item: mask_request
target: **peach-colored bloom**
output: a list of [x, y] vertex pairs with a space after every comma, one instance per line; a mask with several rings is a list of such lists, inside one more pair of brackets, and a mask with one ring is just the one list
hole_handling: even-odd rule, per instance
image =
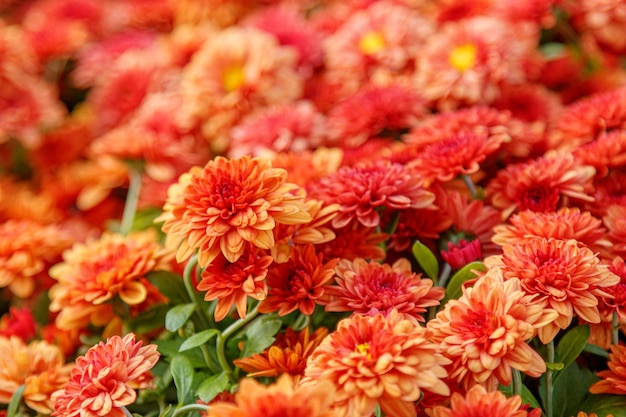
[[280, 46], [274, 36], [250, 27], [235, 26], [221, 31], [210, 37], [194, 55], [193, 59], [185, 68], [182, 75], [181, 88], [184, 103], [181, 116], [190, 125], [200, 124], [203, 135], [216, 153], [222, 151], [228, 143], [230, 129], [237, 124], [242, 116], [264, 107], [291, 102], [301, 97], [303, 89], [303, 77], [296, 71], [297, 59], [297, 52], [290, 47]]
[[433, 287], [433, 281], [412, 272], [410, 262], [404, 258], [398, 259], [391, 265], [374, 261], [367, 262], [360, 257], [352, 261], [343, 258], [336, 267], [337, 272], [336, 285], [326, 287], [325, 298], [328, 300], [324, 302], [326, 311], [347, 311], [359, 314], [367, 314], [373, 310], [386, 314], [395, 309], [407, 319], [424, 322], [423, 313], [430, 307], [438, 305], [446, 290], [440, 287]]
[[268, 297], [260, 303], [259, 310], [262, 314], [277, 311], [279, 316], [283, 316], [297, 310], [306, 315], [312, 315], [316, 305], [319, 304], [325, 292], [325, 288], [335, 275], [335, 267], [340, 259], [336, 258], [324, 262], [323, 254], [316, 252], [316, 248], [311, 244], [297, 246], [292, 250], [287, 261], [273, 266], [267, 276], [267, 283], [269, 287]]
[[609, 271], [607, 265], [600, 264], [598, 257], [589, 248], [580, 245], [578, 241], [540, 238], [519, 242], [513, 245], [507, 244], [502, 247], [503, 255], [484, 259], [487, 266], [500, 266], [506, 279], [519, 278], [524, 292], [537, 297], [535, 302], [557, 311], [559, 316], [537, 331], [540, 339], [544, 344], [552, 340], [560, 330], [568, 328], [575, 314], [589, 323], [599, 323], [601, 319], [598, 307], [600, 297], [610, 297], [605, 288], [618, 284], [621, 278]]
[[28, 344], [15, 336], [10, 337], [0, 336], [0, 370], [0, 403], [9, 404], [11, 397], [20, 386], [24, 385], [23, 399], [28, 407], [42, 414], [49, 414], [53, 409], [53, 401], [51, 397], [54, 392], [62, 388], [67, 383], [72, 365], [66, 365], [63, 353], [58, 347], [43, 341], [34, 341]]
[[230, 262], [221, 254], [202, 271], [201, 279], [197, 286], [198, 291], [206, 291], [204, 298], [208, 301], [217, 300], [214, 316], [216, 321], [220, 321], [226, 317], [234, 304], [240, 318], [246, 318], [248, 296], [257, 300], [264, 300], [268, 291], [265, 279], [270, 265], [273, 261], [272, 256], [248, 244], [245, 248], [243, 254], [235, 262]]
[[491, 417], [537, 417], [541, 416], [541, 410], [537, 409], [530, 412], [522, 408], [522, 398], [517, 395], [507, 398], [501, 391], [495, 391], [489, 392], [477, 384], [464, 395], [457, 393], [452, 394], [451, 402], [449, 407], [437, 406], [427, 412], [430, 417], [463, 417], [484, 416], [488, 415]]
[[308, 223], [312, 219], [305, 204], [303, 190], [297, 185], [285, 182], [287, 171], [272, 167], [269, 159], [245, 157], [229, 160], [221, 156], [208, 162], [204, 168], [195, 167], [179, 178], [179, 182], [170, 187], [163, 214], [156, 221], [165, 220], [163, 227], [168, 247], [178, 247], [177, 262], [183, 262], [198, 249], [198, 262], [203, 267], [209, 265], [221, 252], [229, 262], [236, 262], [243, 253], [247, 242], [261, 249], [271, 249], [275, 243], [273, 231], [276, 223], [291, 224]]
[[558, 316], [554, 310], [546, 309], [542, 302], [537, 302], [536, 297], [525, 292], [519, 279], [504, 279], [502, 270], [498, 268], [491, 268], [470, 288], [463, 288], [463, 295], [457, 300], [449, 300], [435, 318], [426, 325], [433, 333], [433, 341], [441, 345], [443, 355], [452, 360], [452, 364], [448, 366], [450, 379], [457, 381], [467, 389], [475, 385], [482, 385], [489, 391], [497, 390], [498, 382], [505, 386], [510, 384], [512, 376], [512, 369], [516, 369], [534, 377], [539, 377], [546, 369], [545, 363], [539, 354], [526, 343], [536, 335], [537, 329], [554, 320]]
[[287, 328], [286, 332], [277, 335], [274, 344], [259, 354], [254, 354], [250, 357], [241, 359], [235, 359], [234, 364], [246, 372], [252, 377], [274, 377], [283, 374], [290, 375], [294, 380], [297, 383], [304, 374], [307, 359], [328, 334], [328, 330], [323, 327], [318, 327], [311, 335], [308, 326], [305, 329], [297, 333], [291, 328]]
[[337, 330], [329, 335], [312, 354], [308, 361], [303, 384], [330, 381], [336, 394], [334, 408], [337, 416], [346, 417], [371, 417], [377, 403], [386, 414], [398, 417], [415, 417], [415, 401], [419, 399], [423, 389], [443, 395], [449, 395], [449, 388], [441, 379], [447, 375], [442, 365], [450, 362], [439, 354], [437, 345], [430, 341], [431, 332], [414, 321], [404, 319], [393, 309], [387, 316], [382, 314], [368, 315], [354, 315], [338, 323]]
[[611, 345], [608, 365], [609, 369], [598, 372], [598, 376], [602, 378], [601, 380], [595, 383], [590, 387], [589, 391], [594, 394], [599, 394], [603, 393], [608, 394], [626, 395], [626, 344], [620, 344], [618, 345]]
[[161, 270], [172, 270], [173, 253], [164, 249], [157, 241], [157, 234], [151, 229], [140, 232], [135, 232], [127, 236], [106, 232], [98, 239], [76, 244], [63, 254], [63, 262], [50, 267], [50, 276], [58, 281], [49, 291], [51, 301], [50, 310], [59, 313], [56, 319], [57, 325], [63, 329], [79, 328], [90, 324], [105, 325], [115, 317], [114, 306], [110, 301], [116, 300], [130, 307], [131, 313], [138, 313], [166, 300], [148, 280], [146, 276], [149, 272]]
[[513, 24], [497, 18], [486, 16], [478, 16], [454, 22], [448, 22], [441, 27], [436, 36], [429, 37], [416, 57], [415, 84], [426, 99], [432, 102], [440, 109], [450, 109], [466, 105], [491, 103], [499, 96], [499, 84], [519, 84], [525, 82], [533, 73], [531, 62], [536, 59], [536, 44], [539, 34], [536, 25], [521, 23]]
[[228, 402], [222, 402], [212, 403], [208, 411], [208, 417], [264, 417], [272, 415], [291, 416], [324, 417], [336, 417], [335, 413], [330, 408], [334, 397], [331, 383], [324, 381], [315, 383], [306, 387], [297, 385], [288, 375], [282, 375], [275, 384], [264, 385], [250, 378], [244, 378], [240, 383], [239, 389], [235, 397], [235, 404]]
[[342, 228], [355, 220], [368, 227], [375, 227], [379, 225], [380, 219], [377, 209], [383, 208], [401, 210], [430, 207], [435, 199], [433, 194], [423, 188], [423, 180], [413, 174], [407, 167], [387, 161], [380, 161], [361, 164], [354, 167], [342, 167], [335, 173], [321, 179], [319, 185], [313, 190], [312, 194], [330, 204], [337, 203], [341, 205], [339, 215], [333, 219], [332, 225], [337, 228]]
[[155, 344], [143, 346], [142, 341], [135, 341], [135, 335], [131, 333], [123, 337], [114, 336], [90, 348], [84, 356], [78, 357], [67, 384], [63, 389], [56, 392], [53, 397], [55, 410], [53, 416], [63, 417], [86, 416], [90, 417], [103, 416], [123, 417], [126, 413], [120, 408], [135, 403], [137, 395], [134, 388], [142, 389], [150, 387], [152, 383], [152, 376], [150, 370], [157, 362], [160, 355]]
[[509, 165], [497, 173], [496, 177], [489, 182], [485, 190], [486, 199], [491, 202], [493, 206], [503, 211], [503, 217], [507, 217], [516, 210], [554, 211], [565, 203], [564, 199], [568, 198], [585, 201], [593, 201], [590, 189], [590, 181], [596, 172], [593, 167], [578, 164], [571, 153], [555, 152], [550, 151], [542, 157], [525, 162]]
[[495, 226], [492, 240], [499, 245], [514, 244], [540, 237], [568, 240], [574, 239], [596, 251], [601, 247], [611, 246], [611, 243], [603, 237], [606, 230], [602, 225], [602, 221], [587, 212], [582, 212], [577, 208], [564, 207], [554, 212], [536, 212], [529, 210], [522, 211], [509, 218], [510, 224]]

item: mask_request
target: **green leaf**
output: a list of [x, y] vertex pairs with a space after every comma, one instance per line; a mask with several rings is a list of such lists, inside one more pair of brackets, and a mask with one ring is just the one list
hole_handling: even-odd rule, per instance
[[[592, 371], [587, 368], [582, 368], [575, 362], [560, 372], [561, 377], [553, 380], [553, 417], [567, 417], [576, 416], [581, 409], [580, 406], [589, 394], [588, 390], [592, 383], [597, 381], [597, 377]], [[545, 397], [545, 378], [541, 378], [540, 393]]]
[[420, 266], [426, 275], [434, 281], [438, 280], [439, 270], [439, 265], [436, 257], [430, 249], [419, 241], [416, 241], [412, 247], [412, 251], [413, 255]]
[[446, 294], [441, 303], [442, 307], [448, 300], [461, 298], [462, 293], [462, 286], [465, 282], [477, 277], [477, 274], [473, 272], [475, 270], [485, 272], [486, 268], [482, 262], [476, 261], [466, 265], [455, 273], [450, 280], [446, 288]]
[[279, 331], [282, 325], [282, 321], [274, 316], [269, 315], [258, 318], [247, 327], [245, 332], [246, 340], [244, 344], [244, 348], [241, 354], [241, 357], [248, 357], [255, 353], [260, 353], [274, 342], [276, 333]]
[[600, 417], [605, 417], [612, 414], [615, 417], [626, 417], [626, 396], [622, 395], [613, 395], [605, 394], [599, 395], [590, 394], [587, 398], [585, 402], [581, 405], [580, 410], [589, 413], [594, 412]]
[[[583, 351], [586, 345], [590, 333], [590, 329], [588, 325], [574, 327], [564, 335], [558, 344], [555, 351], [555, 362], [559, 362], [563, 364], [563, 368], [555, 370], [560, 371], [574, 362]], [[553, 379], [555, 384], [560, 374], [561, 373], [555, 373]]]
[[172, 374], [176, 388], [177, 393], [178, 403], [180, 405], [189, 403], [193, 401], [194, 394], [192, 389], [193, 385], [194, 369], [189, 359], [185, 356], [180, 354], [173, 357], [170, 366], [170, 370]]
[[231, 385], [228, 377], [226, 373], [222, 371], [222, 373], [214, 375], [208, 378], [201, 383], [196, 393], [199, 398], [204, 402], [208, 402], [214, 399], [217, 395], [226, 390], [230, 389]]
[[204, 344], [219, 333], [219, 330], [215, 329], [209, 329], [202, 331], [191, 336], [186, 340], [182, 343], [178, 351], [181, 352], [192, 349], [199, 346]]
[[144, 334], [163, 327], [165, 316], [169, 308], [167, 304], [160, 304], [153, 307], [138, 315], [137, 316], [127, 320], [128, 329], [134, 333], [140, 334]]
[[182, 277], [176, 273], [165, 271], [157, 271], [147, 274], [147, 277], [150, 282], [157, 287], [160, 293], [169, 298], [171, 304], [178, 304], [187, 303], [190, 301]]
[[549, 60], [556, 58], [561, 57], [566, 53], [566, 48], [564, 44], [555, 42], [545, 43], [545, 44], [541, 45], [540, 50], [546, 59]]
[[165, 325], [166, 329], [172, 332], [175, 332], [185, 324], [194, 312], [196, 307], [194, 303], [189, 303], [187, 304], [178, 305], [170, 309], [167, 313], [165, 317]]
[[522, 385], [521, 391], [522, 403], [525, 404], [529, 404], [531, 408], [541, 408], [541, 406], [539, 402], [535, 397], [531, 391], [524, 385]]
[[25, 386], [23, 383], [13, 394], [11, 397], [8, 407], [7, 413], [7, 417], [15, 417], [16, 414], [19, 406], [21, 402], [22, 397]]
[[609, 354], [606, 350], [601, 348], [600, 346], [593, 344], [587, 343], [585, 346], [584, 351], [607, 359], [609, 358]]

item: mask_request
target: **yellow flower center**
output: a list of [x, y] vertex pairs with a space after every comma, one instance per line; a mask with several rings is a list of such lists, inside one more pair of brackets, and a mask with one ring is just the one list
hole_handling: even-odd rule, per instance
[[465, 72], [467, 70], [471, 68], [476, 64], [476, 60], [477, 50], [476, 46], [472, 44], [465, 44], [455, 48], [450, 52], [449, 59], [449, 63], [455, 68], [461, 72]]
[[385, 40], [382, 34], [378, 32], [374, 31], [370, 31], [361, 38], [359, 42], [359, 47], [362, 52], [366, 55], [372, 55], [377, 53], [383, 50], [386, 44]]
[[369, 343], [365, 342], [365, 343], [360, 344], [355, 347], [355, 352], [357, 352], [361, 354], [367, 358], [367, 359], [371, 359], [371, 355], [369, 351], [370, 347]]
[[240, 88], [244, 84], [245, 80], [245, 75], [242, 66], [232, 66], [225, 69], [222, 75], [222, 83], [224, 88], [227, 92], [231, 92]]

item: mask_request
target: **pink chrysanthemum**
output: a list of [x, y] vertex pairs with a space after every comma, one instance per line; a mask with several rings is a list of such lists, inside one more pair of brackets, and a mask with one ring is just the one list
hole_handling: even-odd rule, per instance
[[380, 161], [356, 166], [340, 168], [336, 174], [332, 174], [322, 179], [314, 191], [317, 197], [329, 203], [337, 203], [341, 205], [339, 215], [333, 219], [332, 225], [337, 228], [346, 227], [353, 219], [368, 227], [375, 227], [379, 225], [380, 219], [377, 209], [389, 209], [400, 210], [430, 207], [434, 200], [434, 195], [422, 187], [423, 180], [415, 175], [405, 166], [384, 161]]
[[421, 93], [439, 109], [448, 109], [470, 104], [489, 104], [499, 96], [499, 85], [504, 84], [520, 84], [532, 77], [532, 61], [536, 59], [536, 49], [539, 33], [535, 25], [520, 23], [514, 24], [493, 17], [479, 16], [445, 24], [435, 36], [429, 38], [416, 56], [415, 83]]
[[269, 159], [245, 157], [229, 160], [221, 156], [208, 162], [204, 168], [196, 167], [180, 177], [179, 182], [171, 186], [163, 215], [157, 220], [165, 220], [163, 230], [166, 234], [167, 245], [178, 247], [177, 260], [182, 263], [198, 249], [198, 261], [203, 268], [210, 264], [221, 252], [229, 262], [236, 262], [243, 253], [247, 242], [261, 249], [269, 249], [275, 245], [273, 230], [276, 223], [293, 224], [307, 223], [311, 220], [301, 187], [285, 181], [287, 173], [284, 169], [272, 168]]
[[71, 373], [69, 382], [64, 388], [53, 395], [54, 401], [54, 410], [53, 416], [64, 417], [87, 416], [91, 417], [102, 416], [124, 417], [126, 414], [122, 408], [135, 402], [137, 395], [134, 388], [146, 388], [150, 386], [152, 378], [150, 370], [156, 364], [160, 355], [155, 344], [143, 346], [141, 341], [136, 342], [134, 334], [128, 334], [122, 338], [114, 336], [89, 349], [86, 354], [76, 359], [76, 365]]
[[534, 337], [537, 329], [556, 319], [557, 314], [554, 310], [548, 309], [532, 295], [525, 293], [519, 279], [504, 279], [502, 271], [498, 268], [491, 268], [485, 275], [481, 276], [471, 288], [463, 287], [463, 295], [457, 300], [449, 300], [435, 318], [426, 325], [433, 333], [432, 340], [441, 346], [443, 355], [453, 361], [448, 367], [450, 379], [460, 382], [467, 389], [475, 385], [483, 385], [487, 391], [495, 391], [499, 383], [506, 386], [511, 383], [513, 368], [538, 378], [547, 368], [540, 355], [528, 345], [527, 341]]
[[342, 258], [336, 269], [337, 273], [336, 285], [326, 287], [325, 295], [325, 311], [350, 312], [358, 314], [367, 314], [374, 310], [386, 314], [395, 308], [406, 318], [417, 322], [425, 320], [422, 315], [429, 307], [439, 305], [439, 301], [443, 298], [445, 290], [439, 287], [433, 287], [433, 281], [412, 272], [410, 262], [403, 258], [396, 261], [391, 265], [385, 263], [381, 264], [375, 261], [368, 262], [361, 258], [350, 261]]

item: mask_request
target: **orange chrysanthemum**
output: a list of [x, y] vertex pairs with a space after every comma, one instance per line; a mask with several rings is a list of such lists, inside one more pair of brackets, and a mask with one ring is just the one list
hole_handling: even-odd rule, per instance
[[235, 404], [228, 402], [222, 402], [212, 403], [208, 411], [208, 417], [265, 417], [274, 415], [281, 416], [335, 417], [334, 413], [330, 408], [334, 397], [331, 384], [325, 381], [316, 383], [305, 387], [296, 385], [288, 375], [283, 375], [276, 383], [268, 386], [262, 384], [250, 378], [245, 378], [240, 382], [239, 389], [235, 397]]
[[260, 303], [259, 310], [262, 314], [277, 311], [281, 317], [297, 310], [306, 315], [311, 315], [324, 294], [326, 286], [335, 275], [335, 267], [340, 259], [336, 258], [324, 262], [322, 253], [317, 253], [314, 245], [308, 244], [293, 249], [287, 262], [275, 265], [269, 272], [267, 276], [267, 283], [270, 288], [268, 297]]
[[526, 162], [509, 165], [497, 173], [496, 177], [489, 182], [485, 191], [486, 196], [493, 206], [503, 211], [503, 216], [506, 217], [516, 210], [554, 211], [563, 204], [566, 197], [577, 200], [588, 201], [593, 201], [593, 197], [588, 193], [588, 188], [596, 170], [590, 166], [579, 165], [570, 153], [548, 152], [542, 157]]
[[540, 339], [544, 344], [551, 341], [561, 329], [566, 329], [570, 324], [575, 314], [589, 323], [599, 323], [601, 319], [598, 307], [600, 297], [610, 297], [605, 288], [617, 284], [620, 280], [618, 276], [609, 271], [608, 266], [600, 264], [598, 257], [588, 248], [580, 245], [578, 241], [539, 238], [502, 247], [503, 255], [490, 257], [484, 261], [489, 266], [500, 266], [506, 279], [518, 278], [525, 292], [537, 296], [536, 303], [544, 303], [546, 307], [557, 310], [558, 317], [537, 331]]
[[373, 310], [387, 315], [394, 308], [407, 319], [424, 322], [423, 314], [429, 307], [439, 305], [439, 301], [444, 297], [445, 291], [442, 287], [433, 287], [433, 281], [412, 272], [410, 262], [404, 258], [399, 259], [391, 265], [385, 263], [381, 264], [374, 261], [367, 262], [360, 257], [352, 261], [343, 258], [337, 266], [336, 286], [330, 286], [326, 288], [325, 297], [325, 311], [342, 312], [347, 311], [359, 314], [367, 314]]
[[20, 298], [30, 298], [38, 287], [47, 287], [49, 279], [46, 271], [52, 263], [60, 261], [62, 251], [70, 247], [74, 241], [75, 236], [67, 230], [57, 225], [45, 225], [35, 221], [27, 220], [9, 220], [0, 224], [0, 288], [8, 288], [10, 292]]
[[28, 344], [15, 336], [10, 337], [0, 336], [0, 389], [0, 403], [9, 404], [12, 396], [21, 386], [25, 386], [22, 397], [28, 407], [42, 414], [49, 414], [53, 409], [53, 401], [51, 397], [54, 392], [62, 388], [67, 383], [72, 365], [66, 365], [64, 356], [61, 350], [56, 346], [43, 341], [34, 341]]
[[611, 394], [626, 395], [626, 344], [622, 343], [618, 345], [611, 345], [610, 348], [611, 352], [609, 355], [608, 370], [604, 370], [597, 373], [602, 379], [591, 386], [589, 391], [594, 394], [602, 394], [600, 393]]
[[312, 151], [292, 152], [283, 152], [275, 153], [271, 158], [273, 167], [285, 169], [288, 173], [287, 180], [302, 186], [308, 191], [315, 188], [320, 179], [332, 173], [335, 173], [342, 164], [344, 153], [341, 148], [329, 148], [321, 147]]
[[541, 409], [535, 409], [530, 412], [522, 408], [522, 401], [521, 397], [517, 395], [507, 398], [502, 392], [498, 391], [487, 392], [482, 386], [475, 386], [464, 395], [458, 393], [454, 393], [451, 398], [451, 402], [449, 407], [441, 406], [437, 406], [427, 412], [430, 417], [469, 417], [480, 416], [501, 417], [537, 417], [541, 416]]
[[495, 233], [492, 240], [499, 245], [520, 243], [531, 239], [544, 237], [565, 240], [574, 239], [596, 251], [601, 247], [609, 246], [610, 242], [603, 238], [606, 229], [602, 225], [602, 221], [587, 212], [581, 213], [579, 208], [564, 207], [555, 212], [535, 212], [528, 210], [520, 212], [512, 216], [509, 220], [511, 224], [507, 225], [499, 225], [494, 228]]
[[137, 397], [135, 388], [141, 389], [150, 387], [152, 383], [152, 376], [150, 370], [157, 362], [160, 355], [155, 344], [143, 346], [142, 341], [135, 341], [135, 337], [132, 333], [122, 337], [114, 336], [89, 349], [85, 355], [77, 358], [68, 383], [62, 390], [56, 392], [53, 397], [55, 410], [52, 416], [65, 417], [73, 417], [78, 415], [123, 417], [125, 414], [121, 407], [133, 404]]
[[169, 247], [178, 246], [177, 261], [182, 262], [198, 250], [198, 262], [203, 267], [209, 265], [221, 252], [229, 262], [236, 262], [244, 252], [246, 241], [261, 249], [270, 249], [275, 243], [273, 231], [276, 223], [291, 224], [301, 224], [311, 221], [301, 188], [294, 184], [284, 182], [287, 174], [284, 169], [272, 168], [269, 159], [245, 157], [229, 160], [220, 156], [208, 162], [204, 168], [196, 167], [180, 177], [179, 182], [170, 187], [168, 199], [164, 207], [164, 212], [157, 220], [165, 220], [163, 231], [167, 234], [166, 243]]
[[325, 381], [332, 381], [336, 394], [334, 408], [337, 416], [346, 417], [368, 417], [372, 415], [377, 403], [386, 414], [398, 417], [415, 417], [415, 403], [420, 397], [423, 389], [442, 395], [449, 395], [449, 387], [441, 380], [447, 375], [442, 365], [450, 362], [440, 355], [437, 345], [430, 341], [431, 332], [413, 321], [404, 319], [395, 309], [386, 316], [380, 314], [372, 315], [354, 315], [338, 323], [337, 330], [329, 335], [313, 353], [308, 362], [303, 383]]
[[356, 220], [366, 227], [375, 227], [379, 225], [380, 219], [378, 211], [382, 208], [400, 210], [430, 207], [435, 199], [434, 195], [423, 188], [423, 179], [413, 174], [407, 167], [387, 161], [375, 162], [360, 164], [354, 167], [342, 167], [336, 173], [323, 178], [314, 192], [318, 197], [330, 204], [337, 203], [341, 205], [339, 215], [333, 219], [332, 225], [338, 229], [347, 226], [351, 221]]
[[151, 229], [126, 236], [106, 232], [97, 240], [76, 244], [63, 255], [63, 262], [55, 265], [50, 269], [50, 276], [58, 281], [49, 291], [51, 301], [50, 310], [59, 313], [56, 319], [57, 325], [63, 329], [82, 328], [90, 324], [105, 325], [115, 317], [113, 302], [121, 302], [130, 307], [132, 313], [139, 313], [156, 304], [166, 300], [148, 280], [146, 276], [150, 272], [160, 270], [172, 270], [173, 253], [164, 249], [157, 241], [157, 234]]
[[297, 333], [291, 328], [287, 328], [286, 332], [277, 335], [274, 344], [259, 354], [254, 354], [250, 357], [241, 359], [235, 359], [234, 364], [239, 367], [251, 377], [274, 377], [283, 374], [290, 375], [294, 380], [297, 383], [304, 374], [307, 359], [328, 334], [328, 330], [323, 327], [319, 327], [311, 335], [307, 326], [305, 329]]
[[206, 291], [205, 300], [210, 301], [218, 299], [214, 314], [216, 321], [220, 321], [226, 317], [234, 304], [240, 318], [246, 318], [248, 296], [257, 300], [264, 300], [267, 294], [267, 285], [265, 279], [270, 265], [273, 261], [272, 256], [247, 244], [244, 253], [236, 261], [231, 263], [221, 254], [209, 265], [202, 271], [201, 280], [196, 287], [200, 291]]
[[618, 205], [612, 205], [608, 207], [606, 215], [603, 217], [603, 221], [608, 230], [607, 239], [614, 245], [610, 248], [610, 252], [614, 255], [618, 255], [626, 258], [626, 206]]
[[577, 148], [573, 152], [574, 156], [581, 165], [589, 165], [595, 168], [598, 176], [603, 177], [607, 175], [610, 169], [624, 166], [626, 163], [626, 131], [622, 130], [614, 130], [607, 133], [600, 133], [597, 139], [591, 142], [585, 144]]
[[539, 377], [546, 369], [545, 363], [539, 354], [528, 345], [527, 341], [534, 337], [537, 329], [552, 321], [557, 317], [557, 313], [524, 292], [519, 279], [504, 280], [501, 268], [492, 268], [484, 275], [478, 279], [472, 288], [463, 288], [463, 295], [457, 300], [449, 300], [433, 321], [429, 321], [427, 326], [433, 333], [432, 340], [441, 345], [443, 355], [454, 361], [448, 367], [450, 379], [460, 382], [467, 389], [475, 385], [482, 385], [489, 391], [497, 390], [498, 382], [505, 386], [511, 383], [512, 369], [517, 369], [533, 377]]

